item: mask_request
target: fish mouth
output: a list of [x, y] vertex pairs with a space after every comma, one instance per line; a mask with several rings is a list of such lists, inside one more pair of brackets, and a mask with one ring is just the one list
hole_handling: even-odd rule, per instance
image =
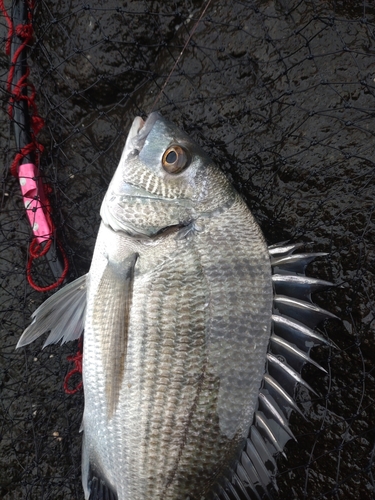
[[129, 132], [125, 145], [124, 152], [124, 156], [128, 157], [127, 156], [135, 151], [141, 151], [148, 136], [155, 123], [162, 117], [158, 112], [153, 112], [144, 120], [138, 116], [134, 119]]

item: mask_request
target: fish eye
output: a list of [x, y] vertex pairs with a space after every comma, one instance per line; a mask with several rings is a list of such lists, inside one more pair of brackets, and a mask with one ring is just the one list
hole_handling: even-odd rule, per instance
[[171, 174], [177, 174], [181, 172], [188, 167], [190, 163], [190, 159], [187, 151], [180, 146], [175, 145], [169, 147], [164, 153], [162, 159], [162, 165], [165, 171]]

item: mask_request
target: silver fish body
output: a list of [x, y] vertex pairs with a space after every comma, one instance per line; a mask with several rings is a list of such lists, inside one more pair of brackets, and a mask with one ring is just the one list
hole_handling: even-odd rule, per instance
[[299, 411], [294, 399], [295, 385], [302, 384], [312, 390], [300, 375], [306, 362], [320, 366], [308, 356], [312, 347], [328, 342], [313, 329], [320, 321], [335, 316], [313, 304], [310, 294], [332, 284], [305, 276], [305, 268], [312, 259], [325, 254], [293, 254], [299, 245], [282, 244], [267, 248], [262, 233], [245, 203], [198, 145], [157, 113], [152, 113], [144, 123], [140, 117], [134, 120], [119, 164], [101, 206], [102, 220], [89, 273], [64, 287], [34, 311], [32, 324], [25, 330], [17, 346], [27, 345], [46, 331], [50, 332], [45, 344], [76, 339], [84, 332], [83, 376], [85, 399], [83, 422], [82, 480], [86, 500], [197, 500], [268, 497], [275, 486], [276, 464], [274, 457], [293, 436], [288, 423], [292, 409]]
[[[262, 235], [249, 210], [224, 177], [193, 143], [158, 115], [141, 151], [154, 170], [132, 150], [122, 159], [103, 203], [103, 217], [88, 278], [83, 370], [85, 395], [83, 470], [88, 479], [93, 465], [123, 500], [206, 498], [215, 482], [236, 459], [249, 431], [265, 366], [266, 351], [271, 329], [272, 295], [271, 267], [268, 251]], [[191, 158], [191, 163], [182, 174], [166, 176], [161, 164], [161, 156], [171, 143], [183, 144]], [[126, 325], [120, 323], [124, 314], [124, 290], [128, 271], [133, 266]], [[151, 185], [150, 176], [153, 181], [153, 197], [147, 198], [144, 192]], [[144, 175], [143, 186], [138, 182], [137, 169]], [[158, 232], [168, 227], [170, 231]]]

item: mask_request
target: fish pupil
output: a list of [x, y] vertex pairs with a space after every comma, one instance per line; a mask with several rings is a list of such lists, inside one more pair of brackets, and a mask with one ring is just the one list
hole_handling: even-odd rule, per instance
[[166, 157], [167, 164], [168, 163], [173, 164], [176, 160], [177, 159], [177, 155], [175, 151], [170, 151]]

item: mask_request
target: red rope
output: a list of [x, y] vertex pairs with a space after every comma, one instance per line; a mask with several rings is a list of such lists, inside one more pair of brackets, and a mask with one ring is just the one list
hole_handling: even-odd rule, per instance
[[71, 378], [74, 374], [82, 374], [82, 369], [83, 347], [82, 336], [79, 340], [78, 349], [76, 354], [71, 356], [67, 356], [67, 360], [74, 363], [74, 368], [69, 371], [64, 380], [64, 389], [66, 393], [71, 395], [76, 393], [82, 389], [83, 385], [82, 381], [77, 384], [75, 388], [69, 389], [68, 385]]
[[[5, 18], [8, 25], [8, 34], [6, 44], [6, 54], [10, 56], [11, 50], [11, 43], [14, 36], [18, 36], [22, 42], [13, 55], [7, 79], [7, 90], [10, 95], [8, 113], [11, 119], [13, 119], [14, 102], [26, 101], [29, 110], [31, 130], [31, 142], [22, 147], [21, 151], [17, 153], [10, 168], [11, 174], [17, 178], [20, 165], [23, 159], [31, 154], [35, 157], [34, 165], [36, 166], [36, 173], [39, 174], [38, 170], [39, 160], [44, 148], [37, 140], [36, 137], [44, 126], [44, 120], [39, 116], [37, 106], [35, 101], [36, 93], [34, 85], [27, 81], [30, 71], [29, 67], [27, 67], [24, 75], [15, 83], [13, 82], [15, 69], [17, 61], [23, 50], [31, 44], [33, 37], [33, 28], [32, 23], [35, 0], [27, 0], [26, 3], [28, 10], [27, 20], [26, 24], [21, 24], [14, 27], [12, 20], [5, 8], [4, 4], [4, 0], [0, 0], [0, 8]], [[30, 285], [36, 290], [42, 292], [51, 290], [59, 286], [65, 280], [68, 270], [68, 260], [64, 251], [60, 244], [58, 244], [62, 254], [64, 263], [64, 269], [62, 275], [51, 285], [44, 287], [39, 287], [33, 280], [31, 274], [31, 268], [34, 259], [44, 256], [48, 251], [52, 243], [52, 235], [56, 232], [50, 216], [50, 205], [48, 204], [43, 207], [44, 215], [48, 220], [51, 231], [51, 238], [43, 246], [34, 239], [30, 245], [30, 253], [27, 265], [27, 278]], [[43, 193], [36, 195], [46, 198]], [[30, 89], [30, 95], [26, 90]]]
[[21, 163], [21, 161], [31, 153], [36, 153], [34, 152], [38, 151], [38, 153], [42, 153], [44, 149], [44, 147], [40, 144], [38, 144], [38, 150], [36, 150], [36, 146], [34, 142], [32, 142], [24, 146], [21, 150], [21, 152], [17, 153], [11, 165], [10, 170], [11, 174], [15, 177], [18, 178], [18, 170], [19, 166]]
[[[35, 0], [27, 0], [28, 14], [27, 23], [14, 27], [13, 23], [5, 8], [3, 0], [0, 0], [0, 8], [8, 24], [8, 35], [6, 43], [6, 54], [11, 55], [11, 43], [14, 36], [18, 36], [22, 42], [13, 55], [7, 80], [7, 90], [10, 95], [8, 111], [9, 116], [13, 120], [14, 102], [26, 101], [29, 111], [31, 130], [31, 142], [23, 147], [16, 155], [10, 168], [10, 172], [14, 177], [19, 178], [19, 168], [23, 159], [33, 154], [35, 158], [33, 165], [35, 175], [34, 179], [37, 192], [36, 196], [39, 201], [47, 199], [45, 186], [38, 182], [39, 173], [38, 169], [39, 159], [44, 149], [43, 145], [38, 142], [36, 137], [44, 126], [44, 121], [39, 115], [35, 100], [36, 92], [34, 85], [27, 81], [30, 71], [28, 66], [24, 75], [14, 84], [14, 74], [17, 61], [22, 51], [31, 44], [33, 37], [32, 19]], [[42, 208], [44, 216], [48, 223], [51, 233], [51, 237], [40, 243], [36, 237], [30, 242], [29, 255], [26, 271], [27, 279], [31, 287], [40, 292], [50, 291], [62, 284], [68, 274], [68, 259], [60, 243], [58, 243], [64, 262], [64, 268], [61, 276], [51, 285], [40, 287], [34, 281], [31, 274], [33, 261], [46, 255], [52, 244], [52, 235], [55, 230], [50, 214], [51, 210], [49, 203], [45, 201]], [[67, 360], [74, 363], [74, 367], [66, 376], [64, 382], [64, 389], [66, 393], [73, 394], [79, 391], [83, 385], [82, 381], [73, 389], [69, 389], [68, 385], [71, 377], [77, 373], [82, 374], [82, 337], [80, 338], [77, 353], [73, 356], [68, 356]], [[27, 93], [28, 88], [31, 94]]]
[[51, 246], [53, 240], [49, 239], [44, 245], [38, 243], [35, 238], [30, 244], [29, 253], [30, 253], [27, 265], [26, 271], [27, 279], [30, 285], [37, 291], [42, 292], [46, 292], [52, 290], [62, 284], [66, 277], [68, 272], [68, 267], [69, 265], [67, 257], [61, 246], [59, 242], [58, 243], [61, 253], [63, 257], [64, 265], [64, 269], [60, 277], [55, 282], [50, 285], [42, 287], [37, 285], [34, 281], [31, 274], [32, 265], [34, 260], [43, 256], [47, 253]]
[[[28, 9], [27, 23], [18, 25], [15, 28], [12, 21], [4, 6], [4, 0], [0, 0], [0, 7], [7, 21], [8, 27], [8, 35], [6, 45], [6, 53], [10, 56], [12, 37], [17, 36], [23, 41], [13, 55], [7, 79], [7, 90], [10, 95], [8, 113], [11, 119], [13, 119], [13, 105], [15, 102], [26, 101], [30, 112], [31, 132], [32, 142], [22, 148], [21, 152], [16, 155], [11, 167], [11, 174], [18, 178], [18, 167], [23, 158], [30, 153], [36, 153], [36, 160], [35, 164], [38, 166], [38, 158], [44, 148], [35, 138], [44, 126], [44, 120], [39, 116], [37, 106], [35, 101], [36, 93], [34, 85], [27, 81], [30, 71], [29, 67], [27, 67], [24, 75], [15, 83], [13, 81], [17, 61], [22, 52], [31, 44], [33, 37], [33, 28], [32, 23], [35, 0], [29, 0], [26, 2]], [[28, 88], [31, 90], [30, 96], [23, 90]]]

